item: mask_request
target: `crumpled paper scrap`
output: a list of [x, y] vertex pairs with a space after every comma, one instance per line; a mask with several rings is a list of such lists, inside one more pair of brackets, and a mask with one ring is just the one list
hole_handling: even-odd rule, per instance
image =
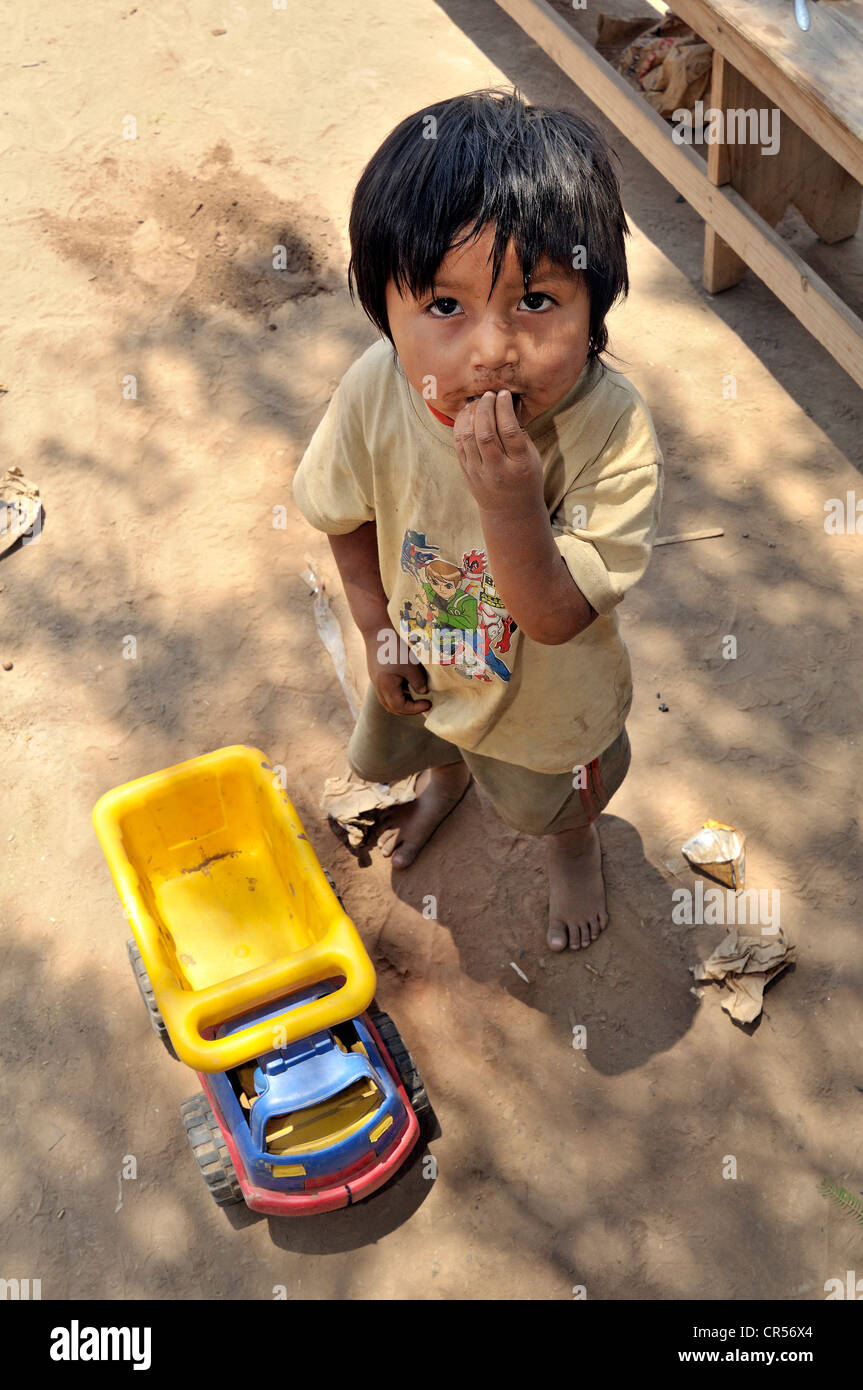
[[785, 941], [781, 935], [769, 942], [760, 937], [740, 935], [733, 929], [715, 949], [708, 960], [691, 968], [695, 981], [714, 981], [725, 984], [732, 991], [732, 998], [722, 1000], [722, 1008], [734, 1019], [742, 1023], [752, 1022], [762, 1012], [763, 992], [767, 984], [793, 961], [796, 948]]
[[38, 487], [27, 480], [18, 465], [7, 468], [4, 476], [0, 477], [0, 556], [11, 548], [20, 537], [32, 532], [34, 525], [40, 517], [42, 506]]
[[319, 807], [346, 829], [350, 846], [355, 848], [363, 844], [376, 819], [376, 811], [416, 799], [416, 784], [419, 774], [414, 772], [407, 778], [388, 784], [366, 782], [354, 777], [333, 777], [326, 779]]

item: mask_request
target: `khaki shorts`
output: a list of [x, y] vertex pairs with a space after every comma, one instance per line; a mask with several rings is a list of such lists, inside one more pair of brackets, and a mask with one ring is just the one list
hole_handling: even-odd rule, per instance
[[369, 782], [392, 783], [428, 768], [457, 761], [462, 758], [501, 819], [516, 831], [536, 836], [585, 827], [600, 815], [625, 778], [631, 759], [630, 741], [625, 727], [611, 746], [585, 767], [584, 788], [574, 787], [574, 773], [546, 774], [464, 750], [426, 730], [424, 714], [394, 716], [382, 706], [370, 684], [347, 750], [348, 760], [355, 774]]

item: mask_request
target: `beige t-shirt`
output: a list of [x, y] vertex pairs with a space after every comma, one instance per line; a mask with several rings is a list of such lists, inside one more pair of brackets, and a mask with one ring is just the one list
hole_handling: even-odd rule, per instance
[[[293, 487], [295, 503], [312, 526], [327, 533], [346, 534], [368, 521], [376, 521], [381, 578], [393, 627], [412, 647], [428, 673], [426, 728], [461, 748], [541, 772], [559, 774], [591, 761], [613, 742], [623, 727], [632, 702], [631, 666], [614, 610], [628, 588], [644, 575], [656, 531], [662, 490], [662, 456], [650, 415], [639, 393], [624, 376], [599, 361], [588, 362], [569, 394], [525, 427], [542, 457], [544, 494], [556, 543], [576, 584], [599, 615], [588, 628], [564, 644], [548, 645], [531, 640], [512, 621], [489, 574], [478, 508], [467, 486], [454, 445], [452, 427], [439, 420], [407, 380], [388, 340], [380, 339], [346, 371], [296, 471]], [[406, 660], [406, 648], [392, 658]]]

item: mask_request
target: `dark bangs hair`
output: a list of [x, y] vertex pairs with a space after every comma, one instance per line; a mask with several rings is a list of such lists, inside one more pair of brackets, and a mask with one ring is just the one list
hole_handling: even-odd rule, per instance
[[618, 182], [602, 134], [586, 120], [568, 109], [526, 104], [517, 89], [489, 88], [437, 102], [406, 118], [389, 134], [363, 170], [353, 196], [349, 225], [351, 253], [347, 280], [352, 301], [355, 287], [362, 307], [375, 326], [392, 342], [384, 294], [389, 280], [419, 298], [433, 291], [434, 278], [449, 249], [462, 246], [491, 222], [495, 225], [492, 284], [496, 283], [510, 239], [523, 267], [525, 289], [542, 255], [573, 272], [575, 247], [584, 247], [585, 268], [580, 270], [590, 297], [590, 358], [598, 357], [607, 347], [606, 315], [617, 298], [626, 296], [629, 288], [624, 237], [631, 234], [623, 210]]

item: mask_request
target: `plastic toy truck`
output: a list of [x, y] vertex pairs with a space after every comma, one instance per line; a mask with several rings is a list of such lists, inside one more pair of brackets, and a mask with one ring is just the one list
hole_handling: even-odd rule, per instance
[[348, 1206], [377, 1190], [399, 1170], [421, 1136], [430, 1138], [435, 1122], [421, 1079], [391, 1019], [374, 1007], [375, 973], [371, 962], [273, 767], [259, 750], [235, 744], [125, 784], [102, 795], [93, 811], [94, 826], [132, 930], [128, 954], [154, 1029], [171, 1053], [196, 1071], [203, 1090], [180, 1106], [188, 1138], [212, 1196], [221, 1205], [244, 1201], [254, 1211], [277, 1215], [309, 1214]]

